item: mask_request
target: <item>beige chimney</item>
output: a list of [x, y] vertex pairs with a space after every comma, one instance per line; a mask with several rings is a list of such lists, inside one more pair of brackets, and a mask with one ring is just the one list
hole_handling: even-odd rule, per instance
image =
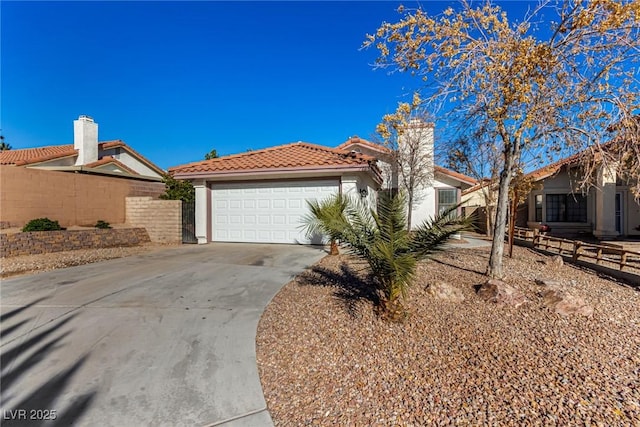
[[98, 160], [98, 124], [94, 122], [91, 117], [84, 115], [80, 115], [78, 119], [74, 121], [74, 148], [78, 150], [78, 157], [76, 161], [76, 166], [86, 165], [94, 162]]

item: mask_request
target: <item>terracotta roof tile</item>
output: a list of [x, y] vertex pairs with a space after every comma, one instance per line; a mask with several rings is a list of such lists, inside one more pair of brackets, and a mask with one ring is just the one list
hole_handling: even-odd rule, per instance
[[382, 145], [374, 143], [356, 136], [353, 136], [343, 143], [336, 147], [338, 149], [345, 150], [349, 150], [349, 148], [355, 145], [360, 145], [371, 149], [377, 151], [384, 153], [390, 153], [391, 151], [390, 149]]
[[73, 145], [59, 145], [57, 146], [49, 146], [25, 149], [7, 150], [0, 152], [0, 164], [3, 165], [19, 165], [18, 166], [41, 162], [55, 159], [77, 155], [77, 150], [73, 149]]
[[481, 178], [483, 179], [479, 181], [474, 185], [462, 191], [462, 195], [465, 195], [471, 193], [487, 186], [493, 184], [492, 180], [488, 178]]
[[379, 174], [376, 166], [374, 157], [358, 153], [353, 153], [313, 144], [302, 142], [298, 142], [235, 155], [226, 156], [187, 164], [169, 168], [169, 172], [173, 175], [200, 173], [217, 173], [247, 171], [269, 171], [281, 169], [308, 169], [328, 167], [346, 168], [362, 166], [372, 169], [374, 173]]
[[93, 168], [98, 168], [109, 164], [113, 164], [125, 171], [131, 174], [135, 175], [139, 175], [137, 172], [130, 168], [111, 156], [104, 156], [100, 160], [85, 165], [86, 167]]
[[[22, 149], [8, 150], [0, 152], [0, 165], [11, 165], [22, 166], [34, 164], [67, 157], [75, 156], [79, 153], [72, 144], [51, 146]], [[99, 142], [99, 150], [106, 150], [121, 147], [128, 151], [153, 170], [162, 175], [164, 171], [140, 154], [134, 150], [122, 140], [113, 140], [107, 141]], [[119, 166], [122, 166], [132, 173], [139, 174], [119, 162]], [[117, 161], [110, 156], [104, 156], [103, 158], [111, 158], [113, 161]]]
[[434, 167], [435, 172], [447, 175], [453, 178], [471, 185], [477, 184], [477, 180], [473, 178], [468, 176], [439, 166]]

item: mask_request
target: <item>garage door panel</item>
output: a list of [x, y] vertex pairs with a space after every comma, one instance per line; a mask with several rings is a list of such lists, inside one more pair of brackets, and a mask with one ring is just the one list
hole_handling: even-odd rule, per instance
[[262, 183], [233, 183], [212, 185], [212, 213], [214, 218], [212, 222], [213, 241], [277, 243], [309, 243], [300, 226], [304, 217], [308, 213], [307, 200], [322, 199], [339, 191], [339, 180], [312, 180], [293, 182], [289, 181]]

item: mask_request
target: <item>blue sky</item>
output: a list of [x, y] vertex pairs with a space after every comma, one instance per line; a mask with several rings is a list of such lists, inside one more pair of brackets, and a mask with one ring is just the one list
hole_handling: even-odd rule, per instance
[[[83, 113], [94, 118], [99, 125], [99, 140], [121, 139], [162, 168], [200, 160], [214, 147], [222, 156], [299, 140], [335, 147], [353, 135], [369, 138], [385, 113], [390, 113], [419, 82], [406, 75], [374, 71], [371, 66], [376, 57], [376, 50], [359, 50], [366, 34], [374, 32], [383, 21], [398, 21], [397, 2], [33, 2], [1, 1], [0, 5], [1, 23], [1, 96], [0, 129], [13, 149], [73, 143], [73, 120]], [[433, 11], [440, 11], [452, 2], [432, 1], [423, 3]], [[509, 2], [507, 7], [520, 8], [525, 3]]]

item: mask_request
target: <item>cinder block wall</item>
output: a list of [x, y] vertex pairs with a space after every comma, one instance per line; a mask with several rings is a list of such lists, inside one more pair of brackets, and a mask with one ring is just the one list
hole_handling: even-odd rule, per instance
[[139, 227], [144, 227], [147, 231], [152, 242], [165, 243], [182, 243], [182, 201], [178, 200], [161, 200], [150, 197], [126, 197], [126, 222], [132, 226]]
[[0, 222], [6, 225], [21, 227], [32, 219], [46, 217], [57, 221], [64, 227], [75, 225], [88, 226], [94, 225], [99, 219], [114, 224], [122, 224], [126, 221], [125, 200], [126, 196], [146, 196], [157, 197], [166, 190], [162, 182], [151, 182], [122, 178], [65, 172], [42, 170], [11, 166], [0, 166]]
[[72, 250], [96, 248], [123, 247], [136, 246], [150, 241], [148, 234], [144, 228], [135, 228], [131, 229], [107, 229], [85, 230], [51, 231], [30, 232], [10, 234], [0, 234], [0, 257], [9, 257], [23, 255], [39, 254]]

